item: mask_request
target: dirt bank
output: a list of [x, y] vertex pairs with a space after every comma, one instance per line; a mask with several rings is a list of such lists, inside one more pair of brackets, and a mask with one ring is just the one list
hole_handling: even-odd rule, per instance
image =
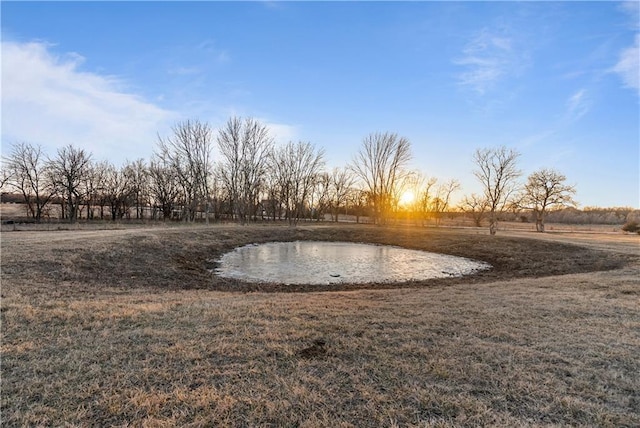
[[[352, 225], [291, 227], [285, 226], [228, 226], [136, 229], [96, 231], [21, 232], [2, 233], [2, 274], [4, 280], [45, 285], [42, 293], [59, 292], [64, 289], [72, 291], [77, 284], [83, 289], [106, 286], [127, 289], [153, 289], [157, 290], [200, 289], [232, 291], [334, 291], [370, 288], [423, 287], [469, 283], [483, 283], [499, 280], [590, 272], [618, 269], [637, 257], [632, 254], [617, 253], [548, 239], [534, 239], [520, 235], [487, 236], [484, 231], [405, 227], [382, 228], [375, 226]], [[440, 279], [397, 284], [379, 283], [302, 286], [278, 284], [250, 284], [219, 277], [211, 273], [217, 258], [236, 247], [253, 242], [308, 240], [362, 242], [392, 245], [470, 258], [490, 263], [494, 268], [469, 277]], [[60, 284], [56, 291], [44, 284]]]

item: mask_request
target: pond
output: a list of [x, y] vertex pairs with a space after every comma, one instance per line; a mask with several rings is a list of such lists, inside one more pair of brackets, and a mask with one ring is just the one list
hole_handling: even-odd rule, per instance
[[478, 271], [489, 269], [490, 264], [465, 258], [391, 246], [343, 242], [305, 241], [275, 242], [261, 244], [252, 244], [237, 248], [218, 259], [215, 273], [221, 276], [251, 282], [259, 282], [293, 284], [317, 284], [402, 282], [434, 278], [455, 277], [472, 274]]

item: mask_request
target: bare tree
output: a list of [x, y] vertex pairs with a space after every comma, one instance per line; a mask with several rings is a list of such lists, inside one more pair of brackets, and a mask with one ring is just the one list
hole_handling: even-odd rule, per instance
[[330, 194], [331, 190], [331, 177], [329, 173], [325, 172], [320, 172], [313, 177], [313, 189], [310, 194], [309, 207], [311, 208], [309, 213], [311, 218], [315, 217], [316, 221], [324, 220], [325, 213], [330, 210], [331, 204], [331, 198]]
[[268, 218], [270, 218], [274, 221], [277, 219], [282, 219], [283, 210], [284, 210], [283, 203], [281, 202], [283, 191], [281, 187], [279, 176], [279, 167], [272, 159], [269, 165], [268, 173], [265, 175], [265, 179], [263, 183], [263, 189], [265, 198], [261, 201], [264, 212], [262, 214]]
[[92, 219], [95, 217], [94, 212], [96, 206], [100, 209], [100, 219], [104, 219], [104, 208], [108, 203], [106, 192], [108, 175], [107, 175], [110, 164], [104, 161], [102, 162], [90, 164], [87, 173], [85, 177], [83, 186], [85, 191], [85, 196], [84, 201], [87, 214], [87, 219]]
[[210, 198], [209, 208], [213, 214], [215, 219], [219, 219], [221, 215], [224, 211], [225, 197], [224, 187], [220, 179], [220, 174], [216, 173], [215, 169], [213, 169], [211, 177], [209, 191], [209, 200]]
[[178, 178], [175, 169], [163, 159], [154, 156], [150, 162], [149, 171], [149, 191], [150, 197], [153, 201], [154, 211], [159, 210], [162, 214], [163, 221], [170, 218], [177, 201], [179, 194]]
[[159, 137], [157, 157], [165, 164], [170, 165], [174, 172], [182, 191], [183, 219], [193, 221], [199, 208], [203, 205], [207, 224], [209, 220], [209, 182], [212, 175], [211, 155], [212, 145], [212, 131], [208, 124], [196, 120], [179, 123], [173, 127], [173, 136], [165, 139]]
[[360, 218], [366, 210], [369, 198], [367, 192], [361, 189], [355, 188], [350, 192], [347, 204], [351, 207], [352, 211], [356, 217], [356, 223], [360, 223]]
[[136, 219], [144, 218], [144, 208], [148, 205], [149, 195], [149, 172], [146, 164], [143, 159], [139, 159], [133, 162], [128, 162], [125, 166], [123, 171], [124, 173], [134, 200], [136, 212]]
[[134, 202], [134, 198], [130, 183], [126, 173], [126, 166], [121, 168], [117, 168], [111, 164], [105, 164], [105, 185], [104, 190], [105, 198], [110, 208], [112, 222], [125, 217], [128, 213], [131, 206]]
[[565, 184], [566, 178], [563, 174], [553, 169], [544, 168], [532, 173], [528, 178], [518, 202], [519, 207], [532, 210], [535, 214], [536, 218], [536, 230], [543, 233], [545, 229], [544, 223], [546, 214], [550, 210], [568, 207], [575, 207], [577, 204], [573, 198], [576, 192], [575, 187]]
[[489, 226], [490, 234], [494, 236], [497, 230], [498, 218], [498, 213], [502, 212], [510, 201], [516, 189], [517, 181], [521, 174], [516, 165], [519, 154], [516, 150], [502, 146], [495, 148], [476, 149], [473, 159], [478, 169], [474, 171], [474, 174], [482, 184], [485, 197], [488, 203], [490, 224]]
[[97, 172], [99, 171], [98, 164], [91, 164], [88, 169], [87, 174], [85, 175], [83, 187], [84, 187], [85, 191], [84, 203], [87, 214], [86, 215], [87, 219], [94, 219], [94, 206], [97, 205], [97, 201], [99, 189], [98, 188]]
[[411, 159], [411, 148], [409, 140], [394, 133], [373, 133], [364, 138], [362, 146], [354, 158], [351, 167], [358, 178], [363, 182], [365, 189], [369, 194], [374, 212], [374, 221], [378, 223], [384, 223], [391, 213], [394, 199], [398, 192], [399, 186], [403, 179], [408, 173], [405, 168]]
[[5, 189], [8, 185], [11, 179], [11, 175], [7, 169], [6, 167], [3, 167], [1, 172], [0, 170], [0, 191], [4, 192]]
[[[391, 211], [396, 214], [396, 219], [398, 218], [397, 215], [400, 211], [401, 204], [405, 203], [402, 199], [405, 194], [413, 189], [416, 185], [416, 181], [421, 178], [416, 171], [405, 171], [392, 192], [390, 200], [391, 202]], [[413, 208], [410, 206], [403, 205], [405, 209], [409, 208], [409, 209]]]
[[433, 190], [437, 182], [437, 178], [433, 177], [425, 178], [419, 177], [415, 187], [419, 189], [418, 196], [416, 202], [417, 206], [417, 210], [420, 214], [423, 227], [426, 223], [426, 221], [432, 214], [432, 205], [434, 197]]
[[40, 146], [36, 146], [26, 143], [19, 143], [12, 146], [9, 155], [3, 159], [3, 173], [6, 173], [6, 183], [21, 193], [28, 210], [28, 215], [34, 218], [36, 222], [40, 222], [46, 207], [49, 204], [56, 192], [56, 189], [52, 182], [48, 179], [46, 171], [47, 166], [45, 157]]
[[436, 226], [439, 226], [442, 216], [450, 208], [450, 200], [452, 193], [460, 189], [460, 183], [454, 179], [448, 181], [439, 185], [436, 191], [436, 195], [431, 202], [431, 210], [435, 218]]
[[256, 213], [261, 188], [264, 182], [273, 141], [269, 134], [268, 128], [253, 118], [242, 119], [234, 116], [219, 130], [217, 138], [218, 145], [221, 155], [220, 178], [228, 193], [231, 212], [244, 224]]
[[105, 216], [104, 209], [108, 204], [108, 200], [106, 191], [107, 189], [108, 172], [111, 165], [105, 161], [104, 161], [91, 165], [89, 176], [85, 185], [88, 192], [87, 198], [88, 202], [87, 203], [92, 206], [91, 211], [95, 206], [99, 207], [100, 213], [100, 219], [104, 220]]
[[77, 221], [79, 208], [83, 199], [86, 194], [86, 190], [83, 185], [90, 169], [91, 159], [91, 155], [81, 149], [68, 145], [58, 150], [55, 158], [49, 160], [48, 167], [52, 183], [61, 191], [65, 205], [66, 217], [71, 224]]
[[473, 220], [476, 227], [482, 227], [482, 221], [484, 218], [489, 205], [487, 199], [483, 196], [475, 194], [470, 194], [472, 195], [465, 196], [459, 206], [461, 210], [471, 215]]
[[271, 158], [270, 171], [275, 176], [276, 182], [280, 190], [280, 201], [285, 204], [286, 215], [290, 224], [296, 224], [303, 215], [308, 206], [309, 198], [313, 190], [316, 178], [324, 164], [323, 158], [324, 154], [323, 150], [318, 150], [310, 142], [289, 143], [274, 150]]
[[333, 221], [338, 222], [340, 209], [346, 206], [350, 195], [353, 191], [353, 187], [355, 183], [355, 178], [351, 170], [344, 168], [334, 168], [331, 173], [330, 177], [329, 202], [331, 210], [331, 214]]

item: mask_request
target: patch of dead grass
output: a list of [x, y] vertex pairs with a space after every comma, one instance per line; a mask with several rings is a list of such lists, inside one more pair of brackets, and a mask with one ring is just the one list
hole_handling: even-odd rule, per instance
[[[120, 266], [123, 281], [116, 281], [95, 255], [83, 255], [78, 241], [62, 240], [54, 244], [27, 243], [24, 248], [3, 241], [2, 276], [2, 419], [5, 426], [43, 425], [108, 426], [358, 426], [638, 426], [640, 422], [640, 361], [640, 300], [637, 263], [627, 256], [549, 242], [536, 250], [528, 240], [529, 258], [520, 262], [519, 238], [469, 238], [463, 233], [441, 232], [402, 238], [398, 231], [358, 234], [328, 227], [323, 236], [388, 242], [393, 235], [396, 243], [415, 248], [430, 247], [460, 251], [464, 244], [488, 252], [493, 260], [511, 259], [487, 277], [442, 283], [411, 284], [412, 288], [299, 293], [237, 293], [161, 285], [188, 278], [190, 288], [202, 279], [206, 289], [219, 286], [207, 273], [185, 269], [171, 260], [163, 269], [160, 261], [126, 248], [153, 248], [155, 256], [199, 254], [200, 249], [222, 251], [234, 243], [268, 238], [268, 229], [221, 228], [215, 231], [189, 230], [152, 233], [146, 231], [94, 239], [84, 245], [108, 255], [122, 245], [126, 254], [149, 264]], [[557, 249], [563, 261], [540, 276], [523, 266], [537, 256]], [[67, 266], [69, 254], [78, 265], [68, 264], [72, 280], [49, 275], [39, 267], [18, 271], [38, 262], [44, 253], [48, 266]], [[604, 257], [603, 266], [616, 270], [580, 272], [571, 251], [586, 257]], [[289, 239], [317, 236], [320, 232], [286, 228]], [[318, 339], [324, 341], [323, 352], [304, 354]], [[132, 270], [141, 271], [142, 278], [129, 278]], [[168, 280], [151, 287], [143, 281], [151, 281]], [[507, 268], [515, 269], [515, 278], [509, 278]], [[156, 245], [167, 245], [169, 249], [161, 252]], [[113, 256], [114, 266], [123, 259]]]

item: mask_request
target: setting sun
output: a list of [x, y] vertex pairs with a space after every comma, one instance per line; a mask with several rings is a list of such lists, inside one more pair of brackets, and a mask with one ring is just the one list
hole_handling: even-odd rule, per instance
[[409, 190], [406, 190], [401, 196], [399, 200], [399, 204], [406, 207], [407, 206], [411, 205], [414, 201], [415, 199], [415, 195], [413, 191]]

